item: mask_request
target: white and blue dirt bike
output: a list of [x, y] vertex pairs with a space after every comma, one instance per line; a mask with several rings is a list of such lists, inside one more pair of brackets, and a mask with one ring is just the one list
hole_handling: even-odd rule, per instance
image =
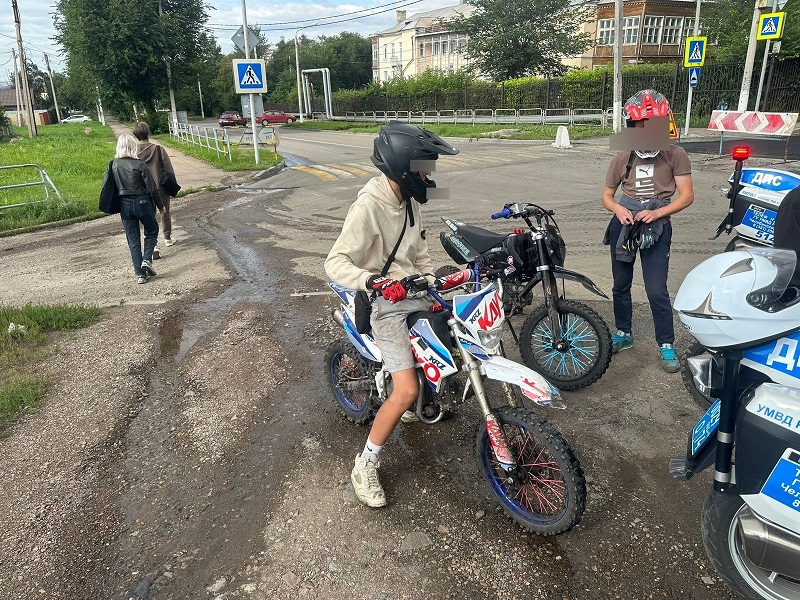
[[800, 600], [800, 290], [788, 286], [796, 262], [794, 251], [752, 248], [724, 253], [707, 259], [687, 275], [673, 303], [682, 323], [709, 352], [697, 362], [696, 382], [712, 404], [690, 433], [685, 458], [671, 459], [670, 473], [683, 481], [714, 465], [714, 482], [702, 510], [701, 524], [703, 541], [709, 559], [723, 580], [741, 599]]
[[[480, 260], [484, 275], [503, 282], [503, 298], [505, 311], [507, 315], [521, 314], [532, 302], [536, 285], [541, 283], [543, 302], [526, 317], [518, 337], [509, 319], [506, 323], [526, 365], [543, 375], [559, 389], [569, 391], [580, 389], [597, 381], [607, 369], [611, 358], [611, 337], [607, 325], [597, 313], [585, 304], [565, 297], [564, 280], [577, 282], [593, 293], [607, 299], [606, 295], [587, 277], [564, 267], [566, 247], [552, 211], [530, 203], [505, 204], [502, 210], [490, 216], [494, 219], [521, 219], [527, 226], [527, 230], [519, 230], [514, 233], [500, 233], [448, 219], [443, 219], [449, 230], [440, 234], [440, 241], [448, 254], [457, 264], [472, 267]], [[458, 269], [449, 265], [437, 269], [437, 276]], [[563, 284], [559, 293], [558, 281]]]
[[[478, 284], [479, 273], [467, 270], [437, 280], [434, 287], [423, 276], [412, 276], [402, 281], [409, 294], [427, 294], [442, 305], [441, 312], [420, 311], [409, 316], [410, 342], [417, 362], [420, 391], [414, 411], [423, 424], [437, 423], [448, 410], [474, 396], [483, 417], [477, 427], [476, 448], [477, 463], [490, 492], [508, 516], [526, 530], [542, 535], [555, 535], [567, 531], [579, 522], [585, 507], [586, 491], [584, 475], [572, 450], [555, 427], [517, 403], [513, 393], [504, 394], [507, 405], [497, 406], [490, 402], [484, 382], [488, 378], [519, 389], [523, 395], [542, 406], [565, 408], [559, 392], [537, 373], [500, 355], [500, 340], [504, 318], [501, 291], [494, 284]], [[343, 304], [332, 312], [334, 319], [343, 329], [347, 337], [335, 341], [329, 346], [325, 360], [335, 405], [346, 418], [358, 424], [367, 424], [391, 392], [391, 377], [381, 362], [381, 353], [370, 333], [360, 335], [355, 326], [355, 291], [329, 283]], [[439, 293], [449, 288], [456, 292], [449, 302]]]
[[[725, 248], [725, 252], [747, 248], [768, 248], [773, 246], [774, 228], [778, 208], [786, 194], [800, 184], [800, 175], [787, 171], [765, 168], [743, 168], [744, 162], [749, 156], [751, 150], [746, 146], [738, 146], [733, 149], [732, 156], [735, 161], [735, 168], [729, 179], [730, 188], [727, 195], [730, 201], [729, 209], [711, 239], [715, 239], [723, 233], [733, 236]], [[696, 376], [700, 374], [700, 365], [706, 364], [707, 352], [701, 343], [695, 340], [687, 346], [682, 356], [681, 365], [681, 372], [685, 387], [690, 394], [699, 404], [708, 406], [707, 396], [698, 384]]]

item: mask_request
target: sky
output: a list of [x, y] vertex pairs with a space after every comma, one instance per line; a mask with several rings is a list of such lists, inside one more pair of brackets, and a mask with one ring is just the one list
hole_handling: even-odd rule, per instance
[[[332, 36], [344, 31], [356, 32], [365, 37], [394, 25], [396, 21], [396, 10], [406, 10], [409, 17], [414, 14], [457, 4], [460, 0], [353, 0], [346, 2], [315, 0], [296, 0], [282, 1], [246, 0], [247, 21], [249, 25], [259, 24], [271, 43], [277, 42], [282, 37], [288, 40], [293, 38], [298, 28], [308, 26], [299, 34], [314, 38], [321, 35]], [[45, 70], [44, 54], [47, 53], [54, 72], [65, 69], [62, 51], [52, 39], [55, 33], [53, 22], [55, 2], [51, 0], [18, 0], [22, 37], [27, 57]], [[225, 54], [235, 49], [230, 39], [242, 22], [242, 0], [209, 0], [209, 16], [208, 25]], [[8, 83], [13, 68], [11, 50], [16, 48], [16, 32], [10, 0], [0, 0], [0, 85]]]

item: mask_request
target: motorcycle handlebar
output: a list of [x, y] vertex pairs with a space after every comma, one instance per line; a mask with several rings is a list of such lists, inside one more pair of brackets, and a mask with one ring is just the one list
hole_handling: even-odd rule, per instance
[[491, 217], [492, 220], [495, 220], [503, 218], [506, 219], [511, 218], [512, 214], [509, 208], [505, 207], [500, 211], [492, 214]]

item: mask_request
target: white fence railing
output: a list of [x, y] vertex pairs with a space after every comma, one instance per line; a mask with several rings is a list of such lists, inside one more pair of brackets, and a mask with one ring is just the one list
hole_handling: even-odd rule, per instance
[[385, 123], [394, 119], [412, 123], [421, 123], [502, 124], [519, 124], [523, 123], [542, 124], [596, 125], [604, 128], [610, 125], [610, 114], [600, 109], [568, 108], [543, 110], [539, 107], [529, 109], [470, 109], [427, 111], [387, 111], [346, 112], [344, 116], [334, 116], [333, 120], [362, 121]]
[[187, 143], [197, 145], [210, 151], [215, 151], [218, 157], [223, 154], [228, 156], [229, 161], [232, 161], [232, 153], [229, 135], [225, 129], [185, 124], [172, 120], [169, 124], [171, 137], [175, 138]]
[[50, 198], [50, 194], [51, 190], [58, 199], [62, 198], [60, 193], [44, 169], [36, 164], [20, 164], [14, 165], [0, 166], [0, 170], [9, 170], [13, 169], [22, 170], [26, 169], [35, 171], [35, 175], [23, 182], [0, 185], [0, 202], [4, 199], [3, 190], [11, 190], [36, 186], [42, 186], [45, 194], [45, 198], [41, 200], [26, 200], [25, 202], [10, 204], [4, 204], [0, 205], [0, 210], [47, 202]]

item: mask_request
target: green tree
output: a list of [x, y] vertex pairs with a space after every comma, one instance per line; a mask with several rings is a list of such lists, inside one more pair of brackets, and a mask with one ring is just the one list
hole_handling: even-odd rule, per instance
[[579, 33], [588, 18], [588, 9], [582, 5], [573, 5], [563, 0], [472, 0], [477, 10], [468, 17], [462, 15], [446, 22], [445, 26], [449, 31], [470, 36], [466, 51], [476, 73], [492, 76], [499, 81], [529, 75], [556, 75], [564, 73], [568, 68], [561, 63], [561, 58], [580, 54], [592, 44], [591, 34]]
[[58, 0], [55, 13], [56, 39], [67, 52], [68, 73], [83, 72], [100, 87], [104, 103], [114, 112], [129, 115], [133, 104], [153, 111], [157, 105], [166, 105], [167, 87], [165, 59], [170, 59], [175, 66], [197, 55], [204, 35], [203, 25], [207, 19], [205, 3], [201, 0], [110, 0], [103, 2], [92, 0]]
[[716, 0], [712, 2], [707, 2], [701, 5], [700, 23], [701, 27], [701, 34], [708, 37], [710, 43], [709, 52], [715, 60], [722, 62], [731, 61], [742, 61], [746, 54], [754, 6], [753, 0]]

